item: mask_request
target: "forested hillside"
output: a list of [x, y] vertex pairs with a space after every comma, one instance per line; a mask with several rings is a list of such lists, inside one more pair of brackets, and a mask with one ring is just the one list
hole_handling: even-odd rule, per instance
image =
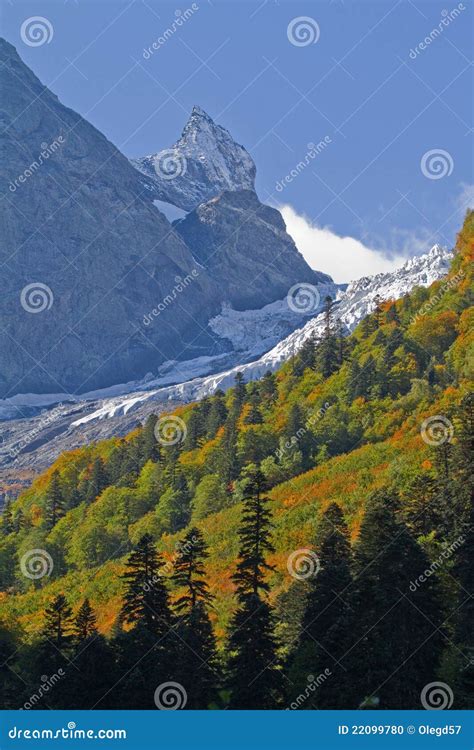
[[276, 373], [249, 384], [237, 377], [234, 388], [164, 416], [150, 417], [143, 427], [126, 436], [65, 454], [3, 513], [0, 544], [1, 698], [6, 707], [153, 708], [174, 701], [186, 708], [421, 708], [430, 702], [430, 683], [441, 682], [446, 707], [471, 708], [474, 687], [473, 584], [473, 486], [472, 463], [474, 408], [469, 389], [473, 373], [472, 261], [474, 246], [474, 212], [470, 212], [460, 233], [449, 277], [395, 301], [380, 302], [349, 338], [340, 335], [335, 304], [326, 299], [326, 327], [321, 340], [311, 341]]

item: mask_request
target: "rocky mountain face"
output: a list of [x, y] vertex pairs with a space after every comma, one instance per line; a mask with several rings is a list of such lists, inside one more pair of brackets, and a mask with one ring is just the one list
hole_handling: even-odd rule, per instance
[[287, 232], [283, 219], [278, 211], [260, 202], [254, 189], [256, 169], [253, 160], [243, 147], [235, 143], [227, 130], [217, 124], [200, 108], [195, 106], [180, 138], [171, 148], [131, 162], [148, 177], [144, 183], [155, 199], [176, 206], [189, 212], [186, 217], [172, 223], [175, 229], [192, 251], [194, 256], [219, 286], [226, 300], [239, 310], [261, 307], [285, 296], [291, 286], [297, 283], [325, 283], [332, 280], [326, 274], [318, 273], [310, 269]]
[[[32, 397], [28, 399], [18, 396], [0, 404], [0, 417], [9, 420], [3, 423], [3, 443], [0, 439], [0, 483], [22, 472], [47, 468], [63, 450], [72, 449], [96, 440], [124, 434], [151, 414], [173, 409], [177, 404], [197, 400], [232, 386], [237, 372], [243, 372], [246, 381], [260, 378], [268, 371], [273, 371], [297, 352], [310, 336], [322, 334], [325, 317], [317, 311], [309, 320], [302, 314], [292, 313], [301, 319], [300, 327], [275, 342], [268, 333], [280, 334], [296, 322], [288, 320], [289, 311], [286, 302], [271, 304], [261, 309], [240, 313], [228, 308], [210, 322], [216, 337], [233, 338], [234, 353], [179, 363], [170, 363], [158, 373], [158, 377], [145, 383], [128, 384], [108, 394], [95, 393], [73, 403], [62, 403], [59, 395], [50, 401], [50, 408], [40, 410], [49, 404]], [[399, 270], [360, 279], [349, 284], [346, 290], [339, 293], [334, 311], [347, 333], [351, 332], [362, 318], [373, 310], [377, 294], [383, 299], [398, 299], [416, 286], [428, 286], [447, 274], [453, 253], [436, 245], [428, 254], [409, 259]], [[320, 285], [321, 300], [331, 291], [330, 286]], [[19, 403], [26, 419], [14, 419]]]
[[[3, 238], [0, 260], [2, 269], [0, 368], [0, 396], [20, 392], [81, 391], [142, 375], [166, 359], [178, 357], [184, 349], [199, 354], [214, 343], [205, 329], [210, 312], [220, 310], [219, 292], [204, 269], [198, 269], [190, 251], [153, 204], [142, 185], [140, 176], [118, 149], [84, 119], [66, 107], [27, 69], [11, 45], [3, 41], [0, 46], [3, 144], [1, 191], [6, 197], [1, 203]], [[140, 320], [175, 288], [178, 278], [192, 277], [193, 293], [179, 295], [180, 315], [168, 306], [153, 325], [144, 330]]]
[[305, 282], [314, 284], [331, 282], [330, 276], [311, 270], [286, 231], [286, 227], [279, 211], [261, 203], [254, 191], [247, 190], [224, 193], [199, 206], [184, 218], [174, 224], [176, 230], [191, 249], [195, 258], [204, 266], [215, 281], [223, 286], [225, 296], [236, 309], [257, 308], [274, 301], [273, 293], [277, 292], [277, 298], [283, 298], [294, 284]]
[[157, 199], [170, 203], [188, 212], [200, 204], [225, 191], [254, 190], [256, 168], [254, 162], [244, 147], [236, 143], [229, 132], [221, 126], [216, 124], [208, 114], [198, 106], [194, 106], [190, 117], [178, 141], [171, 148], [131, 161], [148, 179], [146, 183], [149, 189], [153, 191]]
[[[207, 324], [227, 301], [239, 307], [260, 306], [283, 297], [294, 282], [316, 279], [287, 234], [279, 212], [260, 205], [254, 193], [226, 193], [215, 212], [215, 221], [226, 223], [224, 228], [212, 227], [215, 253], [196, 252], [193, 225], [198, 233], [202, 221], [192, 218], [178, 233], [152, 202], [159, 194], [163, 200], [190, 209], [224, 190], [252, 190], [256, 171], [249, 154], [199, 108], [195, 108], [176, 146], [179, 173], [171, 173], [175, 151], [154, 188], [118, 149], [77, 113], [63, 106], [22, 61], [12, 45], [0, 40], [2, 159], [0, 179], [3, 240], [0, 252], [2, 287], [0, 306], [0, 399], [18, 393], [79, 393], [139, 379], [169, 360], [192, 359], [229, 350], [231, 342], [217, 339]], [[238, 226], [255, 209], [258, 216], [246, 230]], [[224, 250], [216, 247], [220, 236], [226, 239]], [[230, 241], [232, 231], [241, 239]], [[258, 264], [253, 265], [258, 246]]]

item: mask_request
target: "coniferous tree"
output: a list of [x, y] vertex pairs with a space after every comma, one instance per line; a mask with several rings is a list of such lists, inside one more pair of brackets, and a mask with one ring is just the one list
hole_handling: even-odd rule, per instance
[[352, 610], [346, 633], [346, 640], [340, 661], [348, 673], [347, 698], [354, 708], [409, 709], [419, 705], [421, 689], [436, 677], [443, 641], [439, 628], [442, 620], [438, 586], [434, 576], [427, 577], [422, 583], [419, 579], [430, 566], [428, 558], [404, 525], [396, 520], [394, 499], [387, 491], [378, 491], [369, 499], [355, 551], [354, 581], [349, 602]]
[[333, 330], [332, 314], [334, 303], [331, 297], [327, 296], [325, 300], [324, 309], [324, 329], [322, 339], [317, 349], [316, 356], [317, 367], [325, 379], [331, 376], [338, 368], [338, 344], [337, 337]]
[[255, 392], [250, 399], [250, 409], [244, 420], [246, 424], [259, 424], [263, 423], [263, 418], [259, 406], [259, 399], [257, 394]]
[[376, 383], [376, 373], [377, 371], [376, 362], [372, 354], [369, 354], [364, 361], [361, 370], [359, 378], [360, 391], [362, 396], [371, 400], [374, 397], [373, 390]]
[[152, 537], [146, 533], [139, 541], [134, 550], [130, 553], [126, 565], [127, 569], [122, 577], [126, 585], [122, 610], [123, 621], [131, 625], [141, 624], [158, 637], [167, 634], [172, 626], [172, 619], [168, 601], [168, 594], [160, 569], [163, 564], [161, 557], [157, 552]]
[[263, 399], [271, 404], [277, 399], [278, 393], [275, 376], [271, 371], [267, 371], [260, 382], [259, 387], [260, 392]]
[[345, 329], [344, 324], [339, 319], [337, 322], [337, 334], [338, 356], [338, 365], [341, 366], [347, 358], [348, 350], [348, 345], [347, 338], [345, 335]]
[[[64, 594], [59, 594], [49, 603], [44, 612], [44, 621], [39, 640], [28, 650], [25, 667], [30, 677], [30, 685], [38, 685], [42, 683], [45, 675], [49, 677], [54, 674], [62, 676], [67, 673], [68, 667], [71, 663], [73, 634], [72, 629], [72, 611]], [[68, 703], [70, 698], [63, 689], [63, 684], [59, 680], [44, 700], [44, 708], [69, 709]]]
[[465, 531], [461, 539], [462, 543], [456, 551], [456, 557], [453, 572], [459, 583], [458, 603], [456, 609], [456, 614], [454, 638], [459, 669], [455, 687], [456, 707], [464, 709], [472, 709], [474, 698], [474, 567], [472, 562], [474, 555], [474, 490], [471, 490], [470, 503], [470, 511]]
[[249, 478], [244, 499], [244, 507], [241, 526], [239, 531], [240, 543], [239, 559], [233, 580], [236, 585], [238, 608], [232, 621], [229, 643], [229, 685], [231, 692], [230, 709], [269, 709], [278, 707], [283, 692], [282, 675], [278, 664], [277, 649], [272, 612], [265, 595], [269, 588], [264, 572], [272, 569], [265, 556], [273, 550], [271, 539], [271, 515], [268, 506], [269, 499], [264, 496], [265, 482], [263, 474], [257, 470]]
[[79, 609], [74, 621], [74, 636], [77, 641], [81, 642], [97, 635], [96, 617], [88, 598], [86, 598]]
[[306, 368], [315, 369], [316, 360], [317, 342], [316, 336], [313, 332], [303, 343], [297, 355], [293, 359], [293, 363], [292, 370], [294, 375], [301, 378]]
[[236, 412], [238, 417], [239, 413], [240, 415], [241, 408], [246, 398], [246, 394], [245, 379], [243, 373], [237, 372], [235, 377], [235, 381], [233, 399], [233, 403], [232, 405]]
[[308, 684], [308, 674], [327, 676], [320, 688], [308, 696], [303, 705], [305, 709], [317, 708], [338, 709], [347, 707], [347, 700], [344, 688], [346, 675], [339, 663], [344, 647], [344, 633], [348, 625], [349, 600], [351, 581], [351, 550], [347, 526], [339, 506], [335, 503], [331, 503], [324, 515], [318, 535], [317, 556], [311, 563], [315, 573], [308, 580], [308, 591], [305, 610], [302, 618], [300, 639], [290, 662], [289, 677], [292, 699], [305, 692]]
[[112, 644], [116, 655], [117, 670], [120, 675], [127, 674], [127, 682], [119, 681], [109, 694], [109, 700], [116, 708], [139, 709], [156, 708], [153, 697], [155, 688], [160, 684], [176, 677], [177, 647], [175, 634], [173, 630], [174, 622], [170, 609], [167, 590], [161, 573], [162, 561], [156, 550], [151, 535], [144, 535], [128, 557], [126, 572], [122, 577], [126, 584], [122, 608], [120, 615], [120, 624], [132, 625], [132, 629], [127, 631], [119, 630]]
[[452, 465], [454, 476], [455, 494], [453, 511], [456, 517], [455, 529], [462, 531], [463, 526], [470, 524], [469, 520], [472, 509], [472, 494], [474, 490], [474, 396], [469, 393], [462, 400], [453, 415], [454, 429], [456, 440], [452, 456]]
[[108, 484], [108, 478], [104, 463], [101, 457], [96, 457], [93, 462], [90, 479], [89, 477], [87, 494], [86, 498], [87, 502], [91, 502], [96, 499], [107, 486]]
[[96, 617], [87, 597], [79, 608], [73, 624], [73, 638], [74, 650], [71, 660], [73, 667], [68, 670], [67, 679], [62, 686], [63, 700], [67, 707], [82, 710], [87, 710], [98, 707], [102, 709], [115, 707], [111, 697], [110, 690], [117, 680], [117, 676], [113, 653], [106, 640], [97, 630]]
[[206, 434], [208, 439], [211, 439], [215, 437], [219, 429], [225, 422], [227, 415], [227, 410], [224, 398], [224, 393], [219, 389], [214, 395], [206, 421]]
[[397, 308], [395, 303], [391, 303], [387, 309], [385, 313], [385, 323], [396, 323], [398, 326], [400, 323], [400, 319], [398, 313]]
[[64, 594], [58, 594], [51, 602], [45, 610], [45, 623], [43, 629], [43, 635], [59, 649], [66, 648], [69, 646], [72, 639], [72, 611]]
[[229, 494], [231, 494], [233, 487], [233, 481], [237, 478], [239, 470], [239, 463], [237, 451], [237, 441], [238, 433], [235, 412], [232, 410], [227, 417], [223, 432], [218, 460], [218, 472], [219, 476], [226, 487]]
[[155, 429], [158, 419], [156, 415], [152, 414], [147, 417], [144, 425], [142, 435], [142, 444], [143, 464], [150, 460], [156, 463], [160, 458], [159, 444], [155, 434]]
[[13, 519], [13, 530], [18, 534], [26, 525], [26, 520], [23, 512], [21, 508], [19, 508], [15, 515]]
[[177, 558], [174, 563], [173, 581], [181, 593], [174, 605], [179, 621], [177, 632], [183, 645], [178, 662], [178, 679], [186, 688], [188, 709], [207, 708], [217, 698], [217, 690], [221, 678], [215, 640], [207, 609], [212, 600], [205, 578], [204, 562], [208, 555], [205, 543], [200, 531], [194, 527], [185, 536], [179, 546]]
[[187, 430], [184, 445], [184, 451], [193, 450], [198, 446], [203, 430], [203, 422], [199, 408], [195, 407], [191, 412], [186, 425]]
[[46, 510], [45, 514], [46, 526], [48, 530], [52, 529], [60, 518], [64, 515], [65, 509], [60, 476], [58, 470], [54, 470], [46, 498]]
[[306, 425], [306, 421], [301, 407], [297, 404], [293, 404], [290, 409], [284, 433], [286, 440], [286, 444], [290, 446], [288, 450], [292, 452], [300, 451], [303, 462], [303, 468], [307, 468], [309, 464], [309, 459], [311, 454], [312, 442], [312, 435]]
[[357, 359], [354, 355], [350, 360], [347, 381], [347, 401], [349, 404], [357, 398], [365, 395], [365, 391], [361, 377], [361, 369]]
[[15, 679], [16, 673], [14, 667], [13, 660], [18, 650], [15, 641], [13, 634], [3, 623], [0, 623], [0, 705], [2, 710], [18, 708], [18, 691], [23, 686], [20, 678]]
[[381, 326], [382, 312], [382, 308], [381, 306], [382, 302], [382, 298], [378, 293], [374, 298], [373, 303], [374, 301], [374, 309], [372, 314], [373, 328], [374, 330], [378, 330]]
[[11, 533], [14, 529], [13, 522], [13, 515], [10, 498], [6, 497], [2, 515], [2, 534], [6, 536]]
[[359, 325], [358, 329], [360, 332], [363, 339], [369, 338], [373, 331], [373, 326], [372, 321], [370, 315], [366, 315], [362, 320]]

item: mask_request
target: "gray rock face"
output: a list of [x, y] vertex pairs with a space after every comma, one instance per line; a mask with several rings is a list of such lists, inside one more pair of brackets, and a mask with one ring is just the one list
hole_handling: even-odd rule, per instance
[[185, 218], [174, 223], [174, 227], [191, 249], [193, 254], [220, 286], [223, 295], [237, 310], [259, 308], [277, 299], [284, 298], [293, 285], [303, 282], [316, 284], [330, 282], [330, 276], [312, 270], [298, 251], [291, 237], [287, 234], [285, 224], [279, 211], [261, 203], [254, 191], [243, 190], [238, 192], [227, 192], [199, 206]]
[[131, 161], [148, 179], [149, 187], [154, 190], [157, 199], [166, 201], [186, 211], [191, 211], [199, 204], [227, 190], [235, 191], [254, 188], [256, 170], [254, 162], [244, 147], [236, 143], [229, 132], [221, 126], [216, 124], [200, 107], [195, 106], [179, 140], [169, 149]]
[[[0, 256], [2, 293], [0, 303], [0, 398], [18, 392], [80, 392], [141, 376], [167, 359], [187, 358], [207, 352], [214, 342], [206, 328], [209, 317], [220, 310], [220, 294], [204, 269], [198, 268], [188, 248], [153, 204], [138, 173], [112, 143], [76, 113], [63, 106], [22, 62], [13, 46], [2, 40], [0, 46], [1, 128], [2, 132], [1, 203], [2, 242]], [[142, 318], [167, 298], [168, 302], [145, 328]], [[192, 279], [180, 293], [179, 279]]]
[[12, 44], [0, 39], [0, 130], [2, 134], [0, 178], [2, 234], [0, 252], [0, 399], [19, 393], [68, 393], [74, 395], [142, 378], [168, 360], [188, 360], [229, 350], [230, 343], [217, 339], [207, 324], [228, 300], [238, 309], [260, 307], [283, 297], [294, 283], [326, 277], [313, 273], [296, 249], [277, 210], [261, 205], [252, 189], [256, 170], [248, 152], [196, 107], [177, 145], [186, 159], [185, 184], [178, 178], [162, 180], [163, 200], [194, 208], [197, 202], [229, 187], [235, 190], [201, 206], [174, 229], [153, 203], [157, 189], [96, 129], [76, 113], [62, 105], [21, 60]]

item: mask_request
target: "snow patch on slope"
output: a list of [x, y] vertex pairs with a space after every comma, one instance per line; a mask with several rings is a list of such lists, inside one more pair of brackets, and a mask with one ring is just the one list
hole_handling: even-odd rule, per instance
[[[345, 291], [339, 292], [336, 301], [335, 313], [347, 333], [353, 332], [360, 320], [374, 309], [376, 295], [384, 300], [400, 298], [416, 286], [427, 286], [446, 275], [449, 269], [452, 252], [437, 245], [428, 254], [410, 259], [399, 269], [392, 273], [381, 273], [352, 282]], [[294, 331], [257, 360], [237, 365], [221, 372], [145, 393], [137, 394], [137, 404], [149, 400], [160, 402], [181, 400], [187, 402], [201, 399], [212, 394], [218, 389], [225, 390], [233, 385], [237, 372], [242, 372], [247, 381], [259, 379], [268, 371], [274, 371], [297, 352], [309, 337], [322, 335], [324, 327], [324, 314], [320, 313], [310, 320], [301, 328]], [[130, 409], [129, 402], [118, 399], [108, 406], [104, 404], [100, 409], [75, 423], [76, 425], [115, 414], [122, 408]], [[219, 324], [223, 330], [223, 318]]]

